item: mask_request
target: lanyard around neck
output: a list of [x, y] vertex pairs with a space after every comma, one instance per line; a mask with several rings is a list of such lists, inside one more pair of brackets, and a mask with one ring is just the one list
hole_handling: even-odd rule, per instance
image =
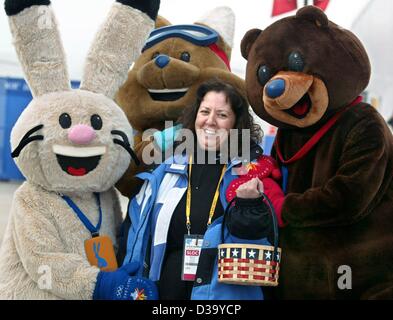
[[99, 207], [99, 220], [97, 224], [97, 226], [94, 226], [85, 215], [79, 208], [68, 196], [62, 195], [62, 197], [71, 208], [76, 214], [83, 224], [90, 232], [93, 238], [99, 236], [99, 231], [101, 226], [102, 220], [102, 213], [100, 201], [100, 197], [99, 193], [94, 193], [98, 207]]
[[[192, 154], [189, 159], [189, 169], [188, 186], [187, 190], [186, 209], [186, 223], [188, 234], [189, 235], [190, 235], [191, 225], [190, 217], [191, 213], [191, 184], [192, 162]], [[222, 180], [226, 170], [226, 165], [224, 165], [216, 189], [213, 199], [209, 214], [209, 217], [207, 225], [209, 226], [211, 224], [219, 196], [219, 190], [220, 184]]]

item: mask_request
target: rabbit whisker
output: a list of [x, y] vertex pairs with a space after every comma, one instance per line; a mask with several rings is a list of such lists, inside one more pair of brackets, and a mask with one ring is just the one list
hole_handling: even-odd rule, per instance
[[16, 148], [11, 154], [12, 158], [15, 158], [19, 156], [22, 149], [26, 146], [31, 142], [38, 140], [42, 140], [45, 138], [41, 135], [33, 136], [31, 137], [32, 134], [39, 130], [43, 128], [43, 125], [38, 125], [30, 130], [25, 134]]
[[111, 134], [118, 135], [124, 140], [114, 139], [113, 138], [113, 142], [116, 144], [118, 144], [124, 148], [130, 155], [136, 164], [136, 165], [140, 165], [140, 162], [134, 151], [133, 151], [131, 147], [127, 136], [124, 132], [117, 130], [113, 130], [112, 129]]

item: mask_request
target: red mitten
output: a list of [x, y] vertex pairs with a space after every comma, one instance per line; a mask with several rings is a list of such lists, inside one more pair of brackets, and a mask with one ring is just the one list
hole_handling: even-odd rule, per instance
[[248, 164], [237, 169], [239, 177], [231, 182], [226, 191], [226, 198], [229, 203], [236, 195], [236, 191], [239, 186], [244, 183], [254, 178], [258, 178], [262, 181], [264, 178], [271, 177], [276, 180], [280, 180], [282, 176], [279, 168], [276, 161], [270, 156], [262, 155], [254, 162]]
[[280, 180], [281, 178], [281, 173], [276, 161], [271, 157], [269, 156], [263, 155], [259, 157], [255, 163], [253, 162], [247, 165], [247, 167], [248, 171], [246, 175], [248, 176], [250, 181], [253, 178], [258, 178], [261, 180], [268, 177], [272, 177], [276, 180]]
[[287, 225], [283, 223], [282, 216], [282, 208], [285, 197], [285, 196], [281, 188], [273, 179], [269, 178], [266, 178], [262, 180], [264, 188], [264, 192], [269, 199], [272, 203], [275, 211], [279, 227], [284, 227]]
[[242, 177], [233, 180], [228, 187], [226, 191], [226, 198], [228, 203], [234, 198], [236, 197], [236, 190], [237, 190], [239, 186], [243, 184], [249, 180], [247, 177]]

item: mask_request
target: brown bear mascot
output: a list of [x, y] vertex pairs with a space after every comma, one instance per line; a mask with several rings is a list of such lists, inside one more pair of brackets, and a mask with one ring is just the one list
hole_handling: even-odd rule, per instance
[[[219, 7], [210, 11], [195, 24], [185, 25], [172, 25], [162, 17], [156, 22], [157, 29], [153, 31], [141, 55], [129, 73], [128, 78], [117, 94], [117, 102], [125, 112], [134, 129], [138, 131], [135, 137], [135, 151], [141, 161], [143, 149], [149, 141], [142, 141], [142, 133], [146, 130], [151, 129], [164, 130], [166, 121], [176, 121], [182, 113], [184, 108], [194, 102], [196, 91], [201, 83], [212, 78], [216, 78], [231, 84], [246, 96], [243, 80], [230, 71], [230, 61], [233, 42], [235, 22], [235, 15], [230, 7]], [[147, 169], [143, 164], [138, 168], [133, 164], [116, 186], [124, 195], [129, 197], [132, 192], [131, 186], [136, 184], [130, 182], [134, 174]]]
[[321, 9], [308, 6], [299, 10], [296, 15], [276, 22], [263, 31], [254, 29], [247, 32], [241, 43], [242, 54], [248, 61], [246, 73], [246, 87], [249, 101], [258, 116], [279, 128], [272, 153], [280, 165], [283, 176], [281, 187], [269, 179], [263, 181], [266, 195], [272, 200], [283, 227], [280, 234], [283, 253], [280, 274], [280, 284], [275, 293], [278, 299], [378, 299], [393, 298], [393, 137], [384, 120], [373, 107], [361, 101], [359, 96], [368, 84], [370, 76], [370, 64], [366, 51], [355, 35], [331, 22]]

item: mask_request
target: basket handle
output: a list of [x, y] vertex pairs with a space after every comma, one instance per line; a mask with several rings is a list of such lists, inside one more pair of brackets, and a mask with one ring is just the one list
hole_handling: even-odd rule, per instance
[[[261, 192], [260, 194], [267, 203], [271, 214], [273, 224], [274, 238], [274, 245], [273, 260], [277, 262], [278, 242], [279, 233], [278, 228], [278, 224], [275, 210], [274, 209], [273, 205], [270, 200], [265, 194]], [[224, 236], [225, 224], [226, 218], [232, 205], [238, 197], [234, 197], [228, 204], [225, 210], [222, 223], [221, 232], [221, 242], [223, 245], [224, 241]]]

